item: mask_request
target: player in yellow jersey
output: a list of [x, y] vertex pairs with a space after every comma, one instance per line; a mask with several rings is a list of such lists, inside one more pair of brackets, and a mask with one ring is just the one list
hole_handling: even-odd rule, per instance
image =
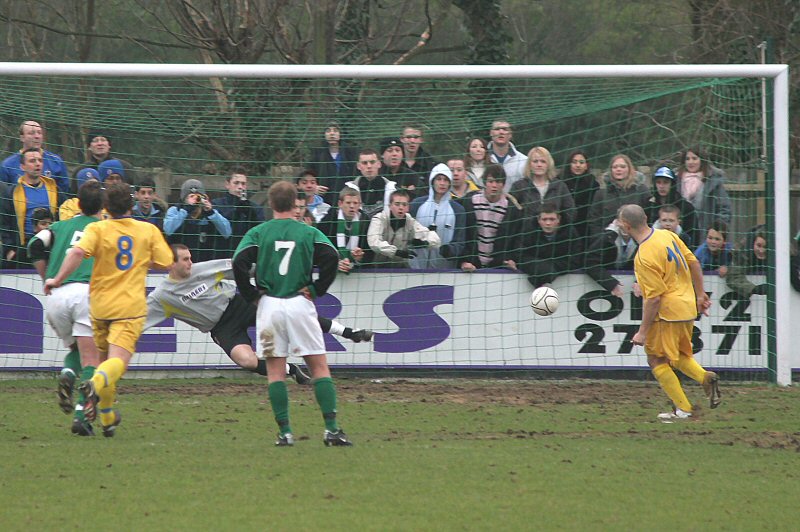
[[136, 220], [130, 217], [133, 201], [128, 184], [120, 183], [107, 186], [106, 207], [112, 218], [89, 225], [78, 242], [68, 252], [62, 266], [55, 277], [45, 282], [45, 293], [59, 286], [80, 264], [83, 258], [95, 257], [90, 284], [90, 313], [95, 341], [102, 361], [92, 379], [82, 383], [81, 390], [86, 396], [84, 411], [85, 418], [91, 422], [96, 418], [98, 408], [104, 436], [113, 436], [121, 417], [113, 407], [116, 393], [116, 384], [126, 370], [139, 337], [142, 333], [147, 313], [145, 289], [147, 271], [151, 266], [165, 270], [173, 264], [173, 254], [159, 229], [153, 224]]
[[646, 214], [640, 206], [629, 204], [621, 207], [618, 214], [618, 222], [621, 228], [634, 238], [639, 246], [634, 262], [634, 271], [644, 299], [642, 323], [631, 341], [636, 345], [644, 346], [650, 368], [664, 391], [674, 404], [674, 411], [658, 415], [659, 420], [669, 423], [692, 417], [692, 406], [687, 398], [673, 369], [677, 369], [702, 385], [712, 408], [716, 408], [721, 402], [717, 374], [706, 370], [693, 358], [692, 339], [693, 323], [699, 312], [706, 315], [711, 302], [703, 287], [703, 277], [701, 265], [679, 237], [670, 231], [654, 229], [648, 226]]

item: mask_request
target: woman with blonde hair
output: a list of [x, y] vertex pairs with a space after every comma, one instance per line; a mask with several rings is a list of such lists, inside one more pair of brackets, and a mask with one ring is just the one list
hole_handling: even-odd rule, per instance
[[523, 232], [533, 231], [537, 225], [537, 219], [543, 203], [550, 203], [557, 209], [561, 219], [561, 225], [564, 226], [572, 223], [574, 204], [573, 197], [564, 182], [556, 178], [557, 172], [553, 157], [546, 148], [538, 146], [531, 149], [528, 153], [528, 159], [524, 173], [524, 178], [514, 183], [510, 190], [510, 194], [514, 196], [523, 207]]
[[638, 183], [636, 168], [629, 157], [623, 154], [617, 154], [611, 160], [609, 170], [609, 179], [605, 186], [596, 192], [588, 214], [589, 230], [590, 234], [600, 234], [614, 221], [621, 206], [627, 204], [636, 204], [646, 209], [650, 198], [650, 191], [646, 185]]

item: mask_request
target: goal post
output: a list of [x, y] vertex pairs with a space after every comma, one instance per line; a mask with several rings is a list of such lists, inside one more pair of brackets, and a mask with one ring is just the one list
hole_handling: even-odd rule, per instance
[[[767, 158], [766, 173], [767, 194], [771, 201], [765, 218], [769, 232], [774, 240], [769, 247], [770, 257], [767, 278], [771, 290], [767, 300], [767, 367], [770, 380], [781, 385], [791, 385], [792, 360], [790, 338], [791, 293], [789, 268], [790, 214], [789, 105], [789, 73], [787, 65], [528, 65], [494, 66], [440, 65], [372, 65], [366, 66], [344, 65], [216, 65], [168, 64], [61, 63], [0, 63], [0, 79], [34, 76], [45, 80], [60, 78], [143, 78], [160, 79], [235, 78], [245, 80], [335, 80], [348, 79], [367, 82], [374, 80], [429, 80], [433, 83], [442, 80], [529, 80], [548, 79], [571, 80], [599, 79], [610, 80], [675, 80], [699, 79], [706, 80], [765, 79], [771, 82], [770, 123], [769, 129], [771, 151]], [[6, 109], [4, 113], [10, 120], [15, 117]], [[36, 90], [47, 91], [45, 83]], [[445, 102], [437, 101], [433, 105], [445, 105]], [[656, 131], [667, 131], [668, 126]]]

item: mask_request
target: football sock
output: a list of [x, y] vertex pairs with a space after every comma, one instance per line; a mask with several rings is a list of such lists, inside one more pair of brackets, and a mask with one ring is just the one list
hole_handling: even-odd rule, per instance
[[692, 405], [688, 400], [681, 386], [679, 379], [671, 367], [667, 364], [661, 364], [652, 369], [652, 372], [664, 391], [678, 409], [688, 412], [692, 412]]
[[287, 386], [285, 381], [276, 381], [269, 384], [268, 393], [274, 416], [280, 430], [280, 434], [284, 435], [291, 432], [289, 421], [289, 403]]
[[266, 376], [267, 374], [267, 369], [266, 360], [264, 359], [259, 359], [257, 363], [257, 368], [250, 370], [260, 375]]
[[705, 378], [706, 370], [692, 357], [688, 357], [680, 354], [678, 361], [673, 362], [673, 366], [689, 377], [697, 382], [702, 384]]
[[115, 416], [113, 412], [113, 407], [116, 396], [116, 382], [105, 387], [100, 391], [98, 393], [100, 399], [98, 402], [99, 419], [102, 425], [111, 425], [115, 420]]
[[99, 396], [102, 389], [108, 386], [114, 385], [121, 377], [125, 370], [125, 364], [120, 358], [110, 358], [100, 364], [97, 368], [93, 377], [91, 377]]
[[73, 349], [65, 356], [63, 368], [72, 370], [75, 376], [81, 375], [81, 370], [80, 355], [77, 349]]
[[334, 432], [338, 430], [338, 424], [336, 418], [336, 405], [337, 401], [336, 390], [332, 378], [328, 377], [324, 377], [315, 380], [313, 383], [314, 387], [315, 397], [320, 407], [325, 422], [325, 426], [327, 430]]

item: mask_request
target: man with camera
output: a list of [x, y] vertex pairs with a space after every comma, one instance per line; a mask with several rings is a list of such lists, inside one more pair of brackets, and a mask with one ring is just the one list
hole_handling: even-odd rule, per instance
[[225, 187], [227, 191], [223, 196], [212, 201], [213, 206], [231, 225], [231, 237], [227, 240], [218, 240], [220, 254], [218, 258], [230, 257], [246, 232], [251, 228], [264, 221], [264, 210], [262, 206], [256, 204], [248, 199], [248, 178], [244, 170], [236, 167], [226, 178]]
[[216, 250], [230, 247], [217, 240], [224, 240], [226, 244], [232, 235], [231, 222], [215, 209], [207, 195], [203, 183], [196, 179], [189, 179], [181, 185], [181, 202], [169, 208], [165, 217], [163, 229], [168, 238], [169, 243], [181, 243], [186, 245], [199, 263], [216, 257]]

